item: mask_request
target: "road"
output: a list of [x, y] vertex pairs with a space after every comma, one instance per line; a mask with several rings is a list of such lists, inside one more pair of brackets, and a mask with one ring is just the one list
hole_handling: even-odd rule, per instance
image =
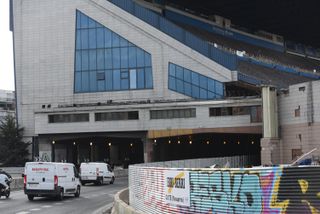
[[12, 191], [9, 199], [5, 199], [5, 197], [1, 197], [0, 202], [0, 213], [3, 214], [47, 214], [73, 214], [71, 213], [80, 214], [87, 214], [94, 213], [100, 208], [104, 206], [112, 207], [114, 196], [118, 191], [127, 187], [128, 185], [128, 180], [127, 176], [122, 178], [116, 178], [115, 183], [107, 185], [97, 186], [89, 184], [81, 187], [81, 193], [79, 198], [75, 198], [74, 196], [65, 196], [64, 201], [58, 201], [55, 199], [37, 197], [32, 201], [28, 201], [27, 197], [22, 190], [16, 191]]

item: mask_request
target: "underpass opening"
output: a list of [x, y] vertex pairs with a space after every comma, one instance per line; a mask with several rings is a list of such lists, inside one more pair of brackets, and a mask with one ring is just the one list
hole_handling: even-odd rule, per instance
[[205, 134], [198, 134], [170, 137], [158, 138], [153, 140], [153, 155], [154, 153], [153, 161], [161, 161], [178, 160], [200, 158], [220, 157], [233, 156], [240, 156], [244, 155], [250, 157], [250, 165], [252, 166], [261, 164], [261, 160], [260, 153], [261, 149], [260, 144], [261, 134], [232, 134], [210, 133]]
[[55, 141], [53, 148], [53, 155], [52, 159], [56, 162], [70, 162], [79, 165], [83, 162], [104, 162], [108, 163], [113, 166], [122, 166], [125, 168], [127, 168], [129, 164], [143, 163], [143, 142], [138, 138], [112, 137], [92, 137], [78, 138], [59, 140]]

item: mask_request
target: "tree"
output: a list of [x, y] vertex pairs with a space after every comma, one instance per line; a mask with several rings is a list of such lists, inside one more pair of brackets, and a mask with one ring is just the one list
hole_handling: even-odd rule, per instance
[[26, 143], [22, 141], [24, 129], [18, 126], [16, 123], [15, 117], [11, 116], [12, 115], [7, 115], [4, 119], [4, 120], [0, 122], [0, 162], [5, 166], [23, 166], [24, 164], [28, 159], [29, 158], [27, 158], [29, 154], [28, 147], [31, 143]]

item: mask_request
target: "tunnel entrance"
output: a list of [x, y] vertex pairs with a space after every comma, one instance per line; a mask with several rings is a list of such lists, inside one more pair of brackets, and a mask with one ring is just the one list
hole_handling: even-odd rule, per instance
[[211, 133], [209, 134], [198, 134], [174, 137], [170, 137], [160, 138], [154, 140], [153, 145], [154, 161], [161, 161], [176, 160], [200, 158], [220, 157], [233, 156], [241, 156], [243, 155], [250, 156], [250, 161], [252, 165], [261, 165], [260, 149], [260, 140], [263, 135], [257, 134], [231, 134]]

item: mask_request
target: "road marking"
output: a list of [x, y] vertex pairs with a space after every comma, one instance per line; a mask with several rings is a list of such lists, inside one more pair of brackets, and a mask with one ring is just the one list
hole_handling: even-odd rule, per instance
[[30, 211], [40, 211], [42, 209], [40, 208], [32, 208], [34, 209], [30, 209]]
[[42, 208], [51, 208], [53, 206], [49, 205], [46, 205], [42, 206]]
[[22, 211], [15, 214], [27, 214], [31, 212], [26, 211]]
[[54, 204], [56, 205], [62, 205], [64, 203], [59, 202], [57, 203]]
[[73, 202], [69, 200], [65, 201], [67, 203]]
[[113, 207], [113, 203], [114, 202], [110, 203], [94, 211], [93, 214], [98, 214], [106, 212], [108, 210]]

